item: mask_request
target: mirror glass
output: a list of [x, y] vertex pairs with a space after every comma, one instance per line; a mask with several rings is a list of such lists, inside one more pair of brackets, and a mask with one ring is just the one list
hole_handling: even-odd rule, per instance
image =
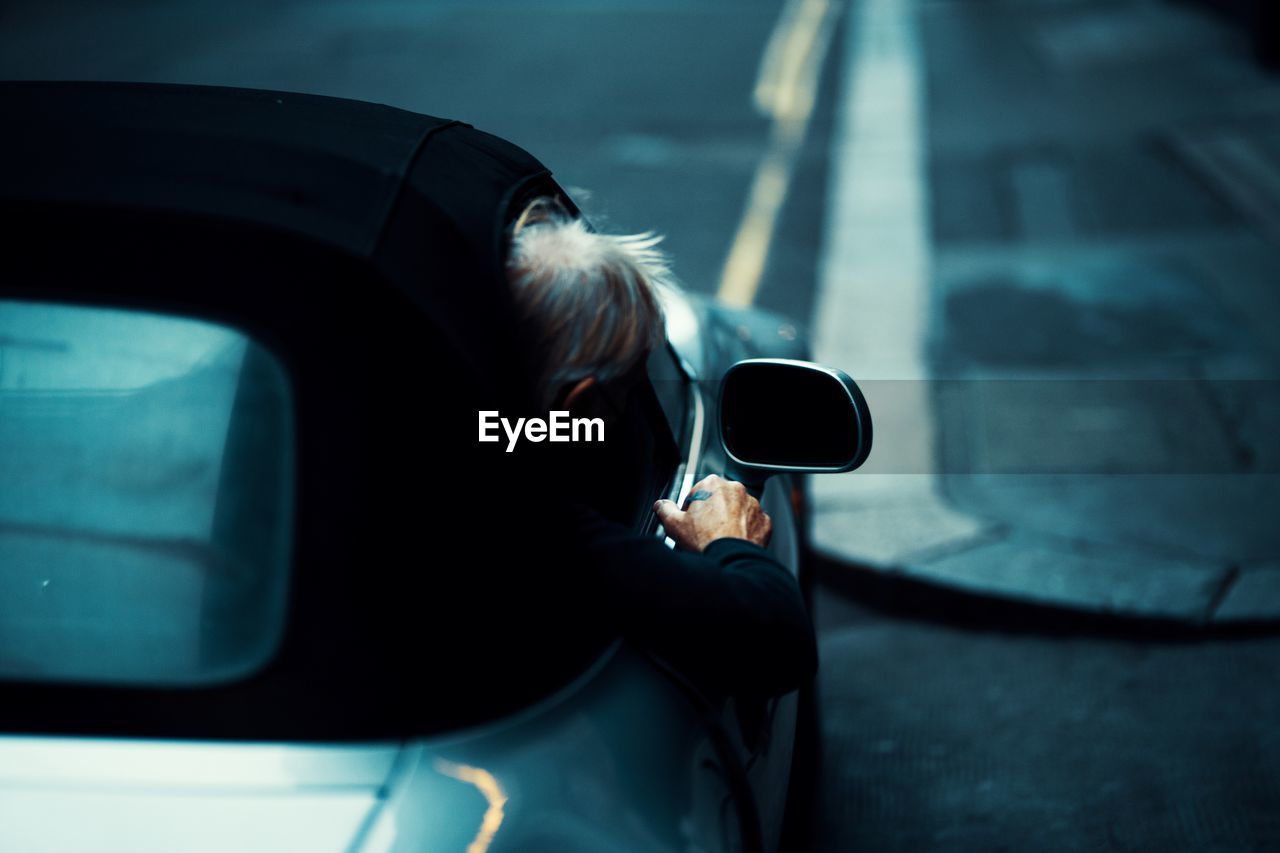
[[864, 460], [870, 444], [870, 423], [865, 404], [852, 380], [837, 371], [829, 371], [817, 365], [800, 362], [747, 361], [735, 365], [725, 376], [721, 394], [721, 434], [726, 450], [744, 464], [803, 469], [847, 470]]

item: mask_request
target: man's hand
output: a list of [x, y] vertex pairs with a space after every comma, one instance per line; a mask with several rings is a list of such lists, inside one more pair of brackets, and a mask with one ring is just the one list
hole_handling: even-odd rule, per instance
[[[769, 540], [772, 530], [772, 520], [761, 508], [757, 499], [749, 494], [742, 483], [710, 475], [695, 485], [683, 511], [670, 500], [658, 500], [653, 507], [668, 536], [687, 550], [701, 552], [712, 542], [721, 538], [740, 538], [763, 547]], [[700, 499], [699, 492], [708, 495]]]

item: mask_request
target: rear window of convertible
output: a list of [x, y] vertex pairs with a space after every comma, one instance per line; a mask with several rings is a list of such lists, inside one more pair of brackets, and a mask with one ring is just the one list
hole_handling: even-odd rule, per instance
[[238, 331], [201, 321], [133, 311], [0, 300], [0, 679], [133, 685], [203, 685], [240, 678], [267, 663], [283, 632], [292, 532], [294, 440], [290, 391], [286, 373], [266, 350]]

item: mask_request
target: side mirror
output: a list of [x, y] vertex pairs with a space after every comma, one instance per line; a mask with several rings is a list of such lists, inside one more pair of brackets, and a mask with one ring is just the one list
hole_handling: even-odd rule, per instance
[[864, 397], [851, 377], [842, 371], [810, 362], [781, 359], [750, 359], [733, 364], [722, 380], [719, 408], [722, 444], [732, 462], [759, 478], [773, 472], [839, 473], [857, 468], [869, 457], [872, 441], [872, 421]]

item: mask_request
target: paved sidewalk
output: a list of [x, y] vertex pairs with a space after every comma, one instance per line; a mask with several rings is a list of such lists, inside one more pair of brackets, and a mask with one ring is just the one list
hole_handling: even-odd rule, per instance
[[1195, 5], [1148, 0], [1024, 2], [860, 0], [849, 7], [824, 256], [815, 319], [817, 356], [850, 371], [866, 389], [878, 427], [872, 459], [859, 475], [815, 479], [816, 539], [820, 550], [845, 561], [993, 594], [1084, 608], [1195, 622], [1265, 621], [1280, 617], [1280, 186], [1280, 78], [1266, 76], [1253, 62], [1247, 37]]

